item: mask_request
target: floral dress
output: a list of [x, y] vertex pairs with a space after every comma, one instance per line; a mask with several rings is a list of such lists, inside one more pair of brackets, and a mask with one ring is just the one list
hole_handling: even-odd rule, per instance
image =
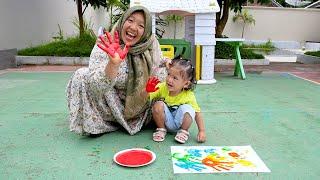
[[[141, 130], [142, 126], [148, 122], [151, 119], [149, 109], [139, 115], [135, 119], [126, 120], [123, 115], [126, 93], [126, 83], [128, 76], [128, 69], [127, 60], [123, 61], [120, 66], [117, 77], [115, 79], [111, 80], [106, 76], [104, 70], [109, 60], [106, 53], [95, 45], [90, 56], [89, 67], [81, 68], [75, 71], [68, 83], [66, 91], [69, 111], [69, 127], [71, 131], [84, 135], [93, 134], [97, 134], [115, 131], [121, 126], [128, 131], [129, 135], [133, 135]], [[151, 75], [156, 76], [162, 81], [163, 81], [167, 73], [164, 64], [165, 60], [162, 56], [158, 41], [153, 41], [153, 65]]]

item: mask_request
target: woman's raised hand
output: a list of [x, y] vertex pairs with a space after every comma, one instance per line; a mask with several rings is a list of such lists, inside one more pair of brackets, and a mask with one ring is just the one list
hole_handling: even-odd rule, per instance
[[[122, 49], [121, 49], [119, 41], [119, 35], [117, 31], [115, 31], [114, 34], [114, 39], [112, 39], [111, 35], [109, 32], [105, 32], [105, 36], [103, 35], [99, 36], [100, 41], [97, 42], [97, 46], [108, 54], [112, 59], [117, 60], [120, 58], [121, 61], [124, 60], [129, 50], [129, 46], [125, 45], [126, 46]], [[107, 36], [107, 40], [106, 38]]]
[[156, 87], [158, 83], [159, 85], [160, 81], [157, 77], [152, 76], [154, 77], [150, 77], [147, 82], [146, 87], [146, 91], [149, 93], [157, 91], [159, 88], [160, 87]]

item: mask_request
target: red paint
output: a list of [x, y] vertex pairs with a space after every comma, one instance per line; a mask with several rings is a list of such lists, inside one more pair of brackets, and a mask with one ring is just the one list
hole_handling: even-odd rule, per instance
[[238, 156], [240, 155], [235, 152], [232, 152], [228, 153], [230, 156], [235, 157], [240, 157]]
[[149, 78], [146, 85], [146, 91], [149, 93], [157, 91], [159, 88], [160, 87], [156, 87], [160, 81], [157, 77], [153, 76], [151, 77], [149, 77]]
[[225, 170], [230, 170], [230, 168], [228, 168], [225, 166], [226, 167], [222, 166], [216, 166], [218, 167]]
[[153, 157], [151, 153], [149, 152], [144, 151], [140, 150], [129, 150], [131, 151], [127, 151], [120, 154], [116, 157], [116, 161], [120, 163], [121, 164], [125, 165], [134, 166], [142, 165], [148, 163], [152, 160]]
[[214, 169], [218, 171], [221, 171], [221, 169], [227, 170], [227, 171], [231, 169], [232, 167], [233, 169], [233, 164], [235, 163], [231, 162], [226, 162], [213, 160], [209, 158], [204, 158], [202, 161], [203, 164], [213, 168]]

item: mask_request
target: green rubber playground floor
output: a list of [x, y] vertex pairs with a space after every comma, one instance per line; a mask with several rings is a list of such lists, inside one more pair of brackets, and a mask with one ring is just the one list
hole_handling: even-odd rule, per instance
[[[196, 94], [205, 119], [207, 138], [207, 142], [199, 145], [195, 139], [197, 129], [194, 123], [191, 129], [191, 137], [186, 146], [233, 146], [250, 145], [269, 168], [272, 173], [235, 173], [213, 174], [173, 174], [170, 150], [170, 146], [177, 145], [173, 135], [168, 135], [164, 143], [156, 143], [151, 140], [152, 130], [147, 128], [136, 135], [132, 136], [123, 131], [113, 132], [97, 138], [91, 138], [74, 134], [68, 130], [68, 115], [65, 96], [65, 87], [71, 73], [55, 72], [11, 72], [0, 75], [0, 179], [145, 179], [318, 179], [320, 175], [320, 86], [285, 73], [273, 74], [247, 74], [247, 80], [241, 80], [226, 74], [216, 74], [217, 83], [213, 85], [197, 85]], [[120, 150], [134, 147], [147, 148], [156, 153], [157, 157], [156, 161], [151, 165], [139, 168], [123, 168], [113, 162], [113, 155]]]

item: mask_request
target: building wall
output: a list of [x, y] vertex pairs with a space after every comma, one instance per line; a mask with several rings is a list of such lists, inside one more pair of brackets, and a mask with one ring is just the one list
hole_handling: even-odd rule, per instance
[[[66, 37], [77, 33], [76, 27], [72, 24], [73, 18], [77, 17], [77, 10], [75, 0], [29, 0], [25, 1], [21, 0], [0, 0], [0, 50], [3, 49], [18, 48], [18, 49], [35, 45], [52, 40], [52, 37], [58, 33], [58, 23], [61, 27]], [[86, 9], [85, 15], [87, 20], [91, 19], [91, 21], [94, 25], [94, 29], [97, 29], [98, 24], [105, 25], [109, 23], [107, 20], [108, 19], [104, 9], [94, 11], [91, 7]]]
[[[244, 38], [247, 40], [267, 40], [269, 39], [273, 41], [297, 41], [301, 43], [308, 41], [316, 41], [320, 42], [320, 9], [281, 8], [267, 7], [243, 7], [247, 9], [251, 15], [252, 14], [255, 20], [255, 25], [250, 25], [246, 26], [244, 34]], [[224, 34], [230, 37], [241, 37], [242, 25], [241, 23], [231, 21], [234, 14], [232, 11], [229, 16], [229, 19], [225, 28]]]
[[[245, 7], [242, 9], [247, 9], [253, 16], [255, 20], [255, 25], [246, 25], [244, 33], [244, 37], [247, 43], [262, 43], [271, 40], [276, 47], [294, 49], [304, 47], [306, 41], [313, 41], [320, 42], [320, 9], [308, 9], [286, 8], [262, 7]], [[229, 37], [236, 38], [241, 38], [242, 24], [238, 22], [233, 22], [232, 19], [234, 12], [230, 12], [228, 21], [224, 30], [223, 34]], [[184, 20], [178, 24], [177, 38], [184, 38]], [[173, 38], [173, 22], [166, 29], [164, 36], [164, 38]]]

